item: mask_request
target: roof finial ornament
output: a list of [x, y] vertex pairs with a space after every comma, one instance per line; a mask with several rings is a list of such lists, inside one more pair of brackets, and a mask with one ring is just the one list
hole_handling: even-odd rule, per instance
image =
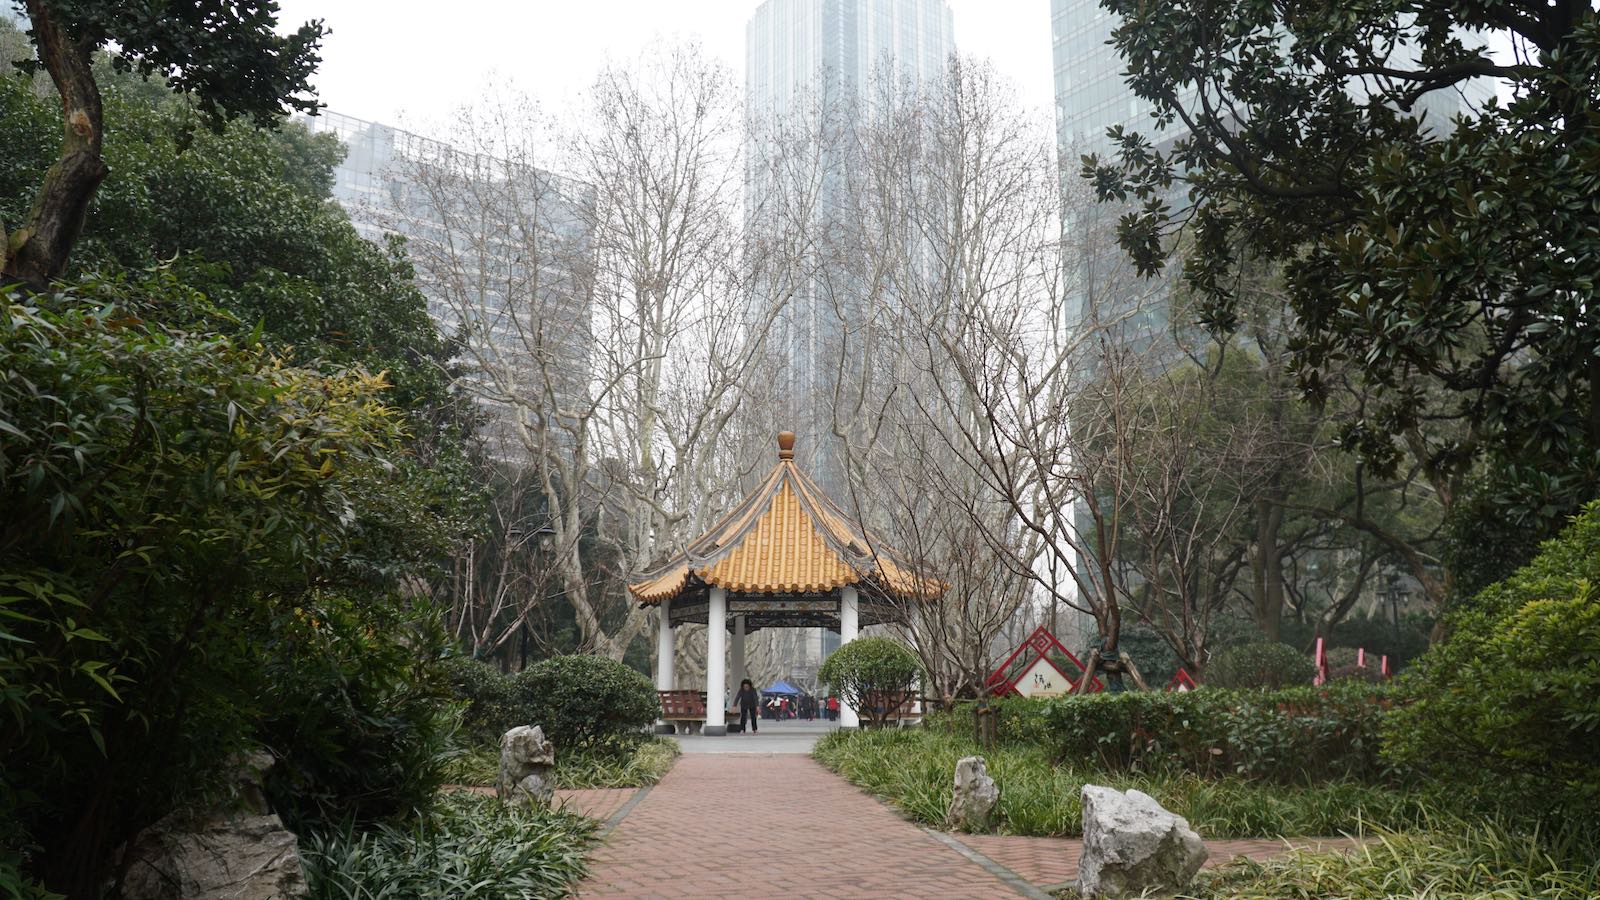
[[794, 447], [796, 439], [795, 433], [791, 431], [783, 431], [778, 434], [779, 460], [792, 460], [794, 457]]

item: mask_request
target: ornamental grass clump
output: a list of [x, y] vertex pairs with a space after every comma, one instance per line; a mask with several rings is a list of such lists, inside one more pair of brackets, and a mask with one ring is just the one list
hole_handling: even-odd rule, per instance
[[575, 814], [557, 811], [528, 811], [511, 808], [491, 798], [464, 792], [442, 794], [434, 809], [410, 825], [384, 825], [361, 833], [353, 830], [309, 834], [301, 841], [301, 854], [312, 900], [375, 900], [380, 897], [413, 900], [493, 900], [565, 896], [586, 872], [584, 855], [594, 844], [598, 823]]
[[1384, 786], [1344, 779], [1301, 785], [1272, 784], [1227, 775], [1205, 778], [1169, 767], [1139, 772], [1108, 772], [1089, 759], [1054, 762], [1044, 746], [1013, 742], [981, 751], [969, 737], [920, 729], [833, 733], [820, 740], [812, 753], [819, 762], [865, 790], [894, 804], [919, 823], [939, 827], [952, 799], [955, 763], [964, 755], [984, 755], [990, 774], [1002, 788], [996, 828], [1004, 833], [1038, 836], [1078, 836], [1081, 832], [1080, 789], [1088, 783], [1145, 791], [1208, 837], [1233, 838], [1356, 833], [1372, 826], [1403, 827], [1421, 821], [1426, 812], [1416, 796]]
[[1586, 900], [1600, 895], [1600, 853], [1580, 835], [1568, 830], [1555, 837], [1516, 830], [1496, 822], [1439, 821], [1412, 833], [1383, 832], [1356, 848], [1339, 852], [1300, 851], [1265, 861], [1242, 860], [1201, 875], [1194, 898], [1339, 898], [1363, 900], [1398, 897], [1457, 898], [1546, 898], [1550, 900]]
[[651, 736], [644, 739], [626, 755], [619, 757], [615, 754], [583, 751], [567, 754], [557, 753], [556, 784], [565, 789], [616, 788], [641, 787], [658, 783], [681, 754], [680, 745], [671, 739]]

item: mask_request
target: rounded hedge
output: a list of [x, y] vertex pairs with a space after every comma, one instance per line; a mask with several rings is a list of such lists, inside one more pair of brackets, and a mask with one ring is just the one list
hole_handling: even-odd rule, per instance
[[1206, 669], [1205, 682], [1210, 685], [1227, 688], [1260, 688], [1274, 689], [1311, 684], [1317, 670], [1311, 659], [1288, 645], [1276, 642], [1257, 642], [1230, 647], [1217, 655]]
[[531, 666], [512, 678], [512, 687], [519, 715], [526, 720], [515, 724], [541, 725], [558, 752], [581, 749], [624, 749], [643, 736], [644, 730], [662, 714], [658, 695], [650, 679], [621, 663], [601, 656], [575, 655], [552, 657]]
[[891, 707], [912, 691], [921, 669], [918, 657], [902, 643], [886, 637], [865, 637], [844, 644], [824, 662], [818, 673], [818, 678], [845, 702], [868, 717], [872, 723], [881, 725], [887, 718]]
[[1449, 638], [1433, 647], [1400, 683], [1400, 702], [1386, 723], [1384, 753], [1395, 765], [1413, 769], [1455, 803], [1548, 822], [1591, 821], [1600, 803], [1600, 644], [1600, 500], [1590, 504], [1558, 538], [1544, 544], [1534, 561], [1448, 614]]
[[519, 717], [511, 679], [494, 666], [482, 661], [465, 656], [452, 656], [442, 661], [442, 668], [456, 698], [466, 703], [462, 719], [463, 729], [475, 738], [496, 742], [505, 731], [520, 723], [515, 720]]

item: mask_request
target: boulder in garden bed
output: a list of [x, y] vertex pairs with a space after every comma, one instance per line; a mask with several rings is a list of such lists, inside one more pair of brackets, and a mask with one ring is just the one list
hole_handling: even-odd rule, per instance
[[950, 828], [969, 831], [986, 831], [992, 827], [995, 809], [1000, 797], [1000, 791], [994, 780], [987, 774], [985, 758], [979, 756], [967, 756], [958, 761], [955, 771], [953, 800], [947, 814], [947, 824]]
[[123, 851], [120, 858], [124, 873], [119, 892], [123, 900], [290, 900], [307, 895], [308, 887], [301, 870], [297, 839], [269, 809], [261, 790], [262, 777], [274, 762], [270, 754], [257, 752], [242, 755], [235, 763], [239, 775], [235, 798], [195, 818], [175, 812], [139, 834]]
[[1186, 888], [1207, 858], [1206, 846], [1183, 817], [1173, 814], [1148, 795], [1135, 789], [1123, 792], [1107, 787], [1084, 785], [1082, 792], [1083, 845], [1079, 868], [1079, 890], [1084, 897], [1170, 896]]
[[549, 808], [553, 796], [555, 759], [552, 743], [545, 737], [541, 726], [519, 726], [508, 731], [502, 736], [499, 767], [496, 782], [496, 792], [499, 799], [506, 804], [534, 808]]

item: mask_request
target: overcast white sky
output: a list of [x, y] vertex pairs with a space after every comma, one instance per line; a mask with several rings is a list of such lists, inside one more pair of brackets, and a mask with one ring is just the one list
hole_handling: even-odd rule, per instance
[[[321, 66], [314, 81], [322, 101], [333, 111], [428, 132], [455, 108], [469, 101], [493, 74], [540, 98], [548, 111], [558, 112], [586, 88], [605, 60], [628, 60], [654, 41], [679, 37], [697, 37], [708, 53], [732, 67], [742, 85], [745, 25], [760, 0], [444, 0], [280, 0], [282, 25], [292, 27], [310, 18], [323, 18], [331, 32], [324, 41]], [[948, 0], [953, 13], [957, 48], [963, 52], [987, 58], [1016, 85], [1022, 103], [1051, 116], [1053, 97], [1048, 0]]]

